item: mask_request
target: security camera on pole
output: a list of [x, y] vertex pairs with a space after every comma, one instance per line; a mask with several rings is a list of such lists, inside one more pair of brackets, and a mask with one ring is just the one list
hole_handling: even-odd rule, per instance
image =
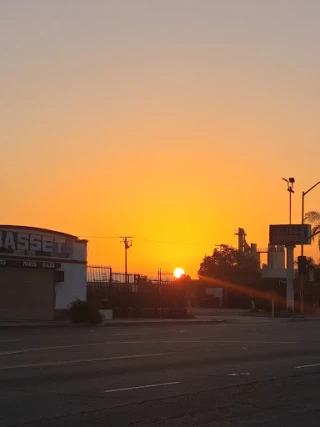
[[283, 180], [287, 182], [287, 189], [289, 193], [289, 224], [291, 224], [292, 208], [292, 193], [294, 193], [293, 188], [294, 182], [295, 184], [295, 179], [292, 177], [288, 179], [284, 178], [282, 178]]
[[[287, 311], [294, 311], [294, 251], [295, 245], [289, 243], [286, 245], [287, 253], [287, 296], [286, 301], [287, 299]], [[287, 189], [289, 193], [289, 224], [292, 225], [292, 194], [294, 193], [293, 188], [294, 182], [295, 184], [295, 179], [292, 177], [288, 179], [283, 178], [287, 183]]]

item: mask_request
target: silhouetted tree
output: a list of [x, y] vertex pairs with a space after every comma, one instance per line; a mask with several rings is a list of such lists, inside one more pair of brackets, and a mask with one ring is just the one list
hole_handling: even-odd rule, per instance
[[[198, 273], [200, 277], [213, 279], [212, 283], [214, 286], [225, 288], [224, 300], [223, 304], [226, 306], [247, 306], [250, 300], [250, 292], [248, 292], [248, 288], [254, 289], [260, 287], [261, 283], [261, 276], [259, 262], [257, 258], [250, 252], [242, 252], [228, 245], [221, 245], [219, 249], [214, 249], [212, 256], [205, 256], [200, 266]], [[236, 289], [232, 284], [238, 285]], [[214, 279], [218, 279], [216, 285]]]
[[307, 257], [307, 270], [310, 274], [311, 271], [313, 274], [314, 281], [316, 282], [320, 281], [320, 264], [317, 264], [312, 257]]
[[306, 214], [305, 219], [312, 224], [312, 237], [318, 236], [318, 241], [319, 251], [320, 249], [320, 211], [311, 211]]
[[[308, 272], [313, 271], [319, 267], [316, 263], [312, 257], [307, 257], [306, 260], [306, 267]], [[298, 266], [298, 262], [296, 259], [295, 264], [297, 266]]]
[[249, 252], [242, 252], [228, 245], [223, 245], [218, 249], [214, 249], [212, 256], [206, 256], [201, 264], [198, 272], [199, 276], [215, 278], [228, 281], [232, 281], [235, 283], [243, 283], [250, 278], [254, 281], [260, 278], [260, 270], [259, 261]]
[[188, 275], [184, 274], [179, 278], [175, 279], [175, 282], [185, 282], [183, 283], [189, 282], [191, 281], [191, 277]]

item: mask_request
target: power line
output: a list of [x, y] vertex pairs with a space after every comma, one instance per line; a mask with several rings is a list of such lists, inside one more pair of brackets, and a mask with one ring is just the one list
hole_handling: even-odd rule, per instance
[[[164, 244], [181, 245], [205, 246], [212, 245], [212, 242], [186, 242], [168, 241], [154, 240], [156, 239], [140, 238], [138, 237], [134, 239], [140, 241], [145, 241], [147, 242]], [[95, 239], [117, 239], [120, 237], [116, 236], [80, 236], [78, 237], [90, 239], [88, 238]], [[127, 236], [128, 238], [131, 236]]]
[[78, 237], [83, 238], [101, 239], [117, 239], [120, 237], [118, 236], [85, 236], [81, 235]]
[[181, 245], [201, 245], [203, 246], [212, 245], [212, 242], [208, 243], [200, 242], [185, 242], [167, 241], [155, 240], [151, 239], [141, 238], [136, 238], [136, 240], [151, 242], [156, 243], [166, 244]]

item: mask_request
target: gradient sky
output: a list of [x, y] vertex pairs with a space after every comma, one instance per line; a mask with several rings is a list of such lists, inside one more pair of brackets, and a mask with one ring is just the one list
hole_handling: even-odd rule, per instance
[[[159, 267], [168, 272], [179, 265], [194, 277], [205, 253], [211, 253], [216, 243], [236, 244], [235, 230], [240, 226], [248, 230], [248, 242], [257, 242], [259, 247], [267, 247], [269, 223], [287, 223], [289, 207], [286, 186], [281, 177], [295, 176], [296, 182], [293, 203], [293, 222], [300, 222], [301, 192], [320, 180], [319, 164], [320, 152], [320, 48], [320, 1], [313, 0], [0, 0], [0, 41], [1, 61], [0, 132], [2, 200], [1, 223], [46, 227], [82, 236], [118, 236], [130, 233], [136, 237], [129, 255], [129, 270], [155, 276]], [[114, 270], [123, 271], [123, 248], [118, 239], [90, 239], [89, 262], [114, 266]], [[320, 186], [306, 197], [306, 209], [320, 209]], [[319, 254], [315, 243], [307, 252], [318, 259]]]

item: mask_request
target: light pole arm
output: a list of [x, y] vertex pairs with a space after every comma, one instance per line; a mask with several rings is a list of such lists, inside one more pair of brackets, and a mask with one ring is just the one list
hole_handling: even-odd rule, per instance
[[310, 188], [305, 192], [303, 192], [303, 194], [304, 196], [310, 192], [312, 190], [318, 185], [320, 184], [320, 181], [318, 182]]
[[318, 181], [318, 182], [308, 189], [307, 191], [303, 192], [302, 193], [302, 224], [304, 224], [304, 199], [305, 195], [306, 195], [318, 185], [320, 184], [320, 181]]

